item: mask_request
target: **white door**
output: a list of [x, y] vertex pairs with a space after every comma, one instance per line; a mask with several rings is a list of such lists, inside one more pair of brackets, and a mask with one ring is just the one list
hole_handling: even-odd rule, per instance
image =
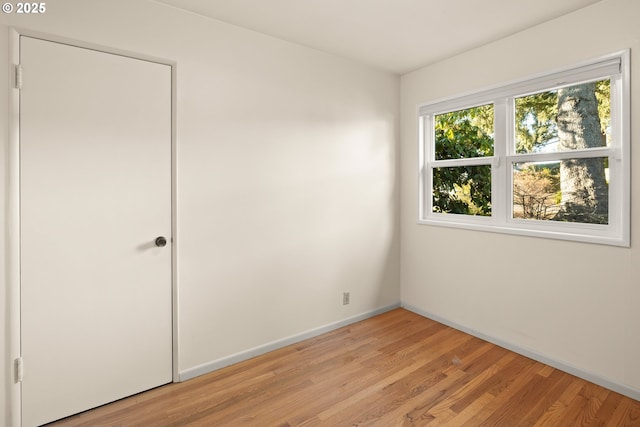
[[[172, 381], [171, 152], [171, 66], [23, 36], [20, 40], [20, 59], [23, 77], [20, 97], [21, 316], [21, 345], [23, 366], [22, 413], [24, 427], [46, 423]], [[168, 241], [165, 247], [156, 246], [156, 238], [162, 236]]]

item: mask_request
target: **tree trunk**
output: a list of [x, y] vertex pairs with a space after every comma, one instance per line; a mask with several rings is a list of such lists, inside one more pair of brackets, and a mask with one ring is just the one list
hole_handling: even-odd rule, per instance
[[[608, 190], [605, 177], [604, 162], [602, 158], [566, 160], [561, 162], [560, 177], [562, 197], [561, 201], [562, 207], [557, 219], [567, 221], [589, 223], [608, 223]], [[557, 120], [560, 151], [566, 151], [605, 146], [605, 140], [601, 130], [601, 126], [598, 110], [598, 104], [595, 94], [595, 83], [588, 83], [558, 90], [558, 113]]]

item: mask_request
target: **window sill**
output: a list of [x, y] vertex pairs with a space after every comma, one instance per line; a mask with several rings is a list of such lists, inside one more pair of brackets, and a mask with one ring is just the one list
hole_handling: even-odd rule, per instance
[[[540, 224], [540, 221], [530, 220], [510, 220], [499, 225], [494, 218], [469, 216], [471, 217], [436, 219], [419, 219], [416, 224], [423, 225], [463, 229], [477, 231], [516, 235], [549, 239], [572, 241], [623, 247], [630, 247], [630, 242], [628, 238], [624, 238], [625, 233], [615, 233], [610, 225], [580, 224], [555, 223], [551, 224]], [[452, 214], [443, 214], [448, 217], [458, 215]]]

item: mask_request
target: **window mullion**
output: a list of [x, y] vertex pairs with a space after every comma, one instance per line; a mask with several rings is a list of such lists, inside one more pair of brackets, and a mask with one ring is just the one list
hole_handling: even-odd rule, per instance
[[506, 162], [510, 129], [509, 123], [510, 109], [506, 98], [494, 100], [494, 154], [497, 160], [493, 165], [492, 172], [492, 203], [493, 207], [492, 211], [495, 222], [502, 224], [508, 219], [507, 210], [510, 205], [508, 202], [508, 198], [511, 193], [509, 189], [509, 179], [508, 172], [511, 166]]
[[496, 161], [496, 156], [489, 157], [477, 157], [457, 159], [438, 160], [430, 162], [429, 166], [432, 168], [451, 167], [467, 166], [490, 165], [495, 165]]
[[577, 159], [615, 156], [615, 149], [611, 147], [596, 147], [598, 148], [581, 149], [577, 150], [557, 151], [545, 153], [535, 153], [517, 154], [508, 156], [508, 161], [513, 163], [522, 162], [530, 162], [551, 161], [558, 160]]

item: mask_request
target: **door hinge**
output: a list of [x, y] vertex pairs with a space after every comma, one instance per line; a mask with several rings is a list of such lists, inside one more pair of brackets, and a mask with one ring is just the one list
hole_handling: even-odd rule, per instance
[[22, 66], [19, 64], [15, 66], [15, 88], [18, 89], [22, 89], [22, 82], [23, 84], [22, 75]]
[[15, 381], [18, 382], [22, 382], [23, 380], [23, 359], [24, 358], [20, 357], [15, 359]]

